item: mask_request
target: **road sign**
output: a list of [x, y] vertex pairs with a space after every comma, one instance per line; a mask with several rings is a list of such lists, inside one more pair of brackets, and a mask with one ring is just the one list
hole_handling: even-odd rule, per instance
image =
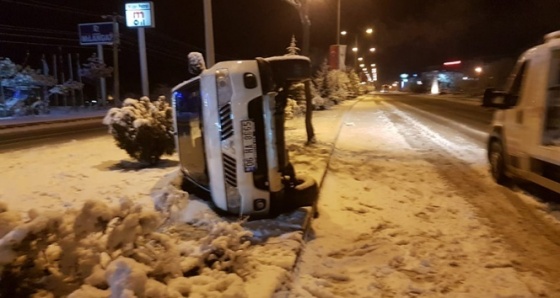
[[81, 45], [109, 45], [113, 44], [115, 36], [113, 30], [113, 23], [109, 22], [105, 22], [101, 23], [86, 23], [78, 25], [79, 33], [79, 39]]
[[153, 2], [140, 2], [138, 3], [125, 3], [126, 19], [126, 26], [133, 28], [138, 28], [155, 27], [154, 12]]

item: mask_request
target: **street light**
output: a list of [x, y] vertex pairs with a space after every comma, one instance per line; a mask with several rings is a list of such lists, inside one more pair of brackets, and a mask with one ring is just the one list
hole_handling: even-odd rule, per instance
[[366, 31], [367, 34], [372, 34], [373, 33], [373, 29], [371, 28], [367, 28]]
[[376, 51], [376, 48], [370, 48], [369, 51], [373, 53], [374, 52]]
[[357, 47], [353, 47], [352, 50], [353, 52], [357, 52], [358, 50], [358, 48]]
[[359, 61], [363, 61], [363, 57], [359, 57], [358, 60]]
[[363, 67], [361, 68], [365, 67], [365, 64], [360, 64], [359, 67]]
[[474, 69], [477, 74], [480, 74], [482, 71], [482, 67], [479, 66]]
[[344, 36], [348, 35], [347, 34], [347, 31], [341, 31], [340, 34]]

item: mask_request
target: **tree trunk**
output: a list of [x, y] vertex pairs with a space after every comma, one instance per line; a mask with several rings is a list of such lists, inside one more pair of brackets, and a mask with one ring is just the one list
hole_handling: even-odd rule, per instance
[[313, 108], [311, 90], [311, 80], [308, 80], [304, 83], [305, 87], [306, 107], [305, 118], [305, 122], [307, 137], [307, 144], [315, 143], [316, 142], [315, 138], [314, 129], [312, 123], [312, 118]]

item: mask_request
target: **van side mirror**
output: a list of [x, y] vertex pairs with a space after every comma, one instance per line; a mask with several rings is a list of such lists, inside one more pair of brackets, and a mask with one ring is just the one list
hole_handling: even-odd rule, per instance
[[496, 90], [493, 88], [487, 88], [484, 93], [482, 100], [482, 105], [483, 107], [487, 107], [503, 109], [509, 108], [510, 106], [506, 100], [507, 94], [506, 92], [498, 90]]

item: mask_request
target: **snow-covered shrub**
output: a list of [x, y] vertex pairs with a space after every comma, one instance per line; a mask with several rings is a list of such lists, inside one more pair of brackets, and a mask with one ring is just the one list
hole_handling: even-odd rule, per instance
[[305, 102], [302, 104], [298, 104], [298, 102], [288, 97], [288, 101], [286, 105], [286, 110], [285, 108], [284, 112], [286, 116], [286, 119], [291, 119], [302, 115], [305, 114]]
[[170, 105], [166, 102], [164, 97], [159, 97], [157, 101], [151, 102], [148, 97], [143, 97], [139, 100], [129, 98], [124, 101], [122, 108], [113, 108], [109, 110], [103, 121], [104, 124], [109, 126], [109, 131], [115, 139], [118, 147], [125, 150], [131, 157], [139, 161], [148, 163], [152, 165], [157, 164], [163, 154], [172, 154], [175, 149], [173, 130], [173, 126], [172, 111]]
[[333, 103], [331, 100], [323, 98], [319, 96], [316, 96], [312, 98], [312, 100], [313, 106], [315, 110], [322, 110], [329, 109], [331, 106], [332, 108]]

